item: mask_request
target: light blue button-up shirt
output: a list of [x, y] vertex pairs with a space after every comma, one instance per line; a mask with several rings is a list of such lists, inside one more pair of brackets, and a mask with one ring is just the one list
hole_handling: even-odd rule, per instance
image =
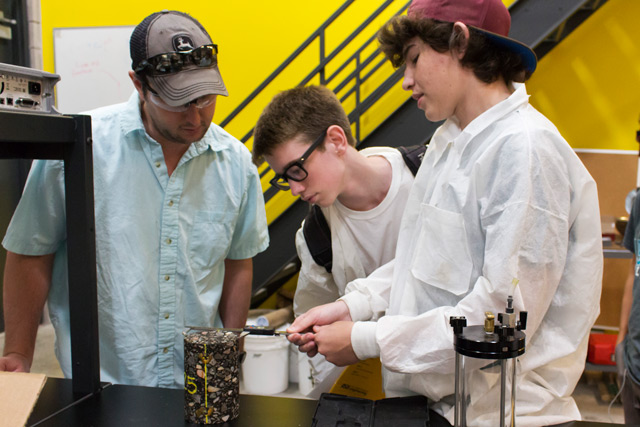
[[[92, 111], [93, 152], [101, 380], [115, 383], [167, 387], [183, 387], [183, 337], [181, 333], [185, 325], [222, 326], [218, 311], [223, 285], [225, 259], [247, 259], [266, 249], [269, 242], [263, 198], [257, 171], [245, 146], [213, 123], [203, 139], [191, 145], [172, 174], [168, 175], [160, 145], [146, 134], [140, 115], [138, 96], [135, 92], [127, 103], [106, 107]], [[6, 250], [31, 256], [55, 253], [52, 282], [48, 300], [51, 319], [56, 331], [56, 353], [66, 378], [71, 376], [65, 212], [63, 166], [61, 161], [34, 161], [22, 198], [2, 244]]]

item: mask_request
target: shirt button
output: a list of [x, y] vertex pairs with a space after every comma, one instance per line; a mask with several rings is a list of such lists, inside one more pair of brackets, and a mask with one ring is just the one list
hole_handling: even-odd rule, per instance
[[165, 319], [169, 319], [170, 315], [169, 313], [166, 313], [164, 316]]
[[168, 353], [169, 350], [166, 346], [163, 350], [163, 353], [166, 353], [164, 354]]
[[172, 242], [172, 241], [169, 237], [167, 240], [166, 238], [166, 242], [169, 246]]
[[156, 168], [158, 168], [162, 165], [161, 164], [160, 162], [156, 162], [155, 164]]
[[168, 202], [168, 206], [171, 206], [169, 207], [173, 206], [174, 203], [173, 200], [171, 200]]
[[164, 276], [165, 281], [169, 281], [170, 280], [170, 276], [169, 275], [165, 275], [167, 276]]

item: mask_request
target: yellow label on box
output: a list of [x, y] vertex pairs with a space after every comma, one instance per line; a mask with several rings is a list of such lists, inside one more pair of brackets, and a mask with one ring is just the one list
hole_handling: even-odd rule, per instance
[[330, 391], [331, 393], [348, 396], [376, 400], [383, 399], [385, 396], [382, 386], [381, 363], [379, 359], [366, 359], [346, 368], [334, 384]]

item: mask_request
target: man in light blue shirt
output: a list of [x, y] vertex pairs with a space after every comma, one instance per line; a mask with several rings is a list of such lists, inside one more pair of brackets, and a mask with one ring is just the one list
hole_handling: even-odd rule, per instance
[[[250, 300], [252, 277], [252, 257], [267, 248], [269, 242], [263, 198], [258, 173], [245, 146], [212, 122], [217, 95], [228, 95], [217, 66], [217, 48], [204, 28], [191, 16], [171, 10], [150, 15], [138, 25], [131, 36], [132, 78], [136, 91], [126, 103], [97, 109], [89, 113], [92, 118], [101, 380], [115, 383], [178, 388], [183, 384], [183, 348], [181, 331], [188, 325], [238, 328], [245, 325]], [[46, 297], [56, 334], [56, 354], [66, 377], [71, 376], [65, 212], [62, 161], [35, 161], [22, 197], [2, 244], [8, 252], [5, 274], [5, 307], [6, 337], [4, 357], [0, 358], [0, 370], [28, 371], [31, 365], [38, 322]]]

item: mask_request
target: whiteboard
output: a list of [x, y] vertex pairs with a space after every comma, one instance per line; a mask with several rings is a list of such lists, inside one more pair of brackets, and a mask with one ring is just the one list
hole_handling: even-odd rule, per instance
[[61, 79], [56, 85], [57, 110], [65, 114], [79, 113], [98, 107], [126, 101], [133, 91], [134, 87], [128, 75], [131, 65], [129, 49], [129, 39], [135, 26], [114, 26], [112, 27], [63, 28], [53, 28], [55, 73], [60, 75]]

